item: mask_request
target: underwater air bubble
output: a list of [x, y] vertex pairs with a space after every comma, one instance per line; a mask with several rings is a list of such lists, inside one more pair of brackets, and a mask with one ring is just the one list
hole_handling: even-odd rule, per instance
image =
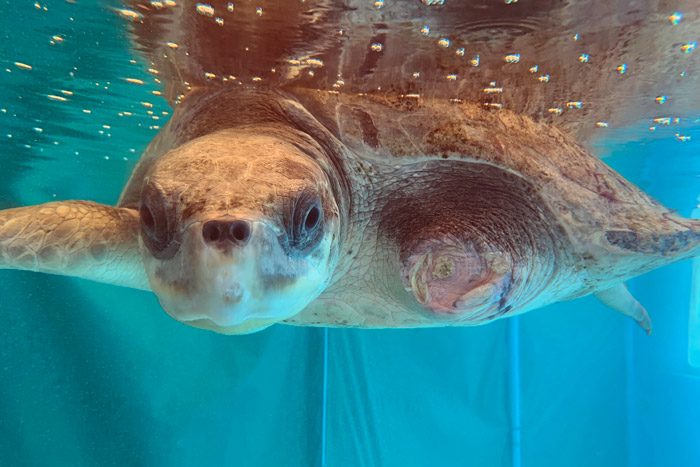
[[670, 16], [668, 18], [670, 22], [674, 25], [677, 25], [681, 20], [683, 15], [679, 12], [675, 12]]
[[694, 51], [696, 47], [696, 42], [692, 42], [681, 46], [682, 53], [688, 53]]
[[314, 58], [310, 58], [305, 60], [305, 63], [313, 67], [322, 67], [324, 64], [322, 60]]
[[142, 20], [142, 16], [141, 14], [131, 10], [127, 9], [116, 9], [117, 13], [122, 17], [132, 22], [141, 22]]
[[213, 17], [215, 12], [214, 8], [210, 5], [201, 3], [197, 3], [196, 6], [196, 10], [199, 14], [210, 17]]

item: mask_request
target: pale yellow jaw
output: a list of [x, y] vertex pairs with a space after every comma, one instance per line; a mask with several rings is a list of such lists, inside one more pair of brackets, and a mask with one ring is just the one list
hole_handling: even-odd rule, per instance
[[290, 257], [282, 248], [274, 232], [261, 223], [254, 226], [250, 241], [242, 248], [219, 249], [201, 242], [200, 227], [196, 225], [189, 228], [179, 254], [170, 261], [145, 260], [151, 286], [165, 311], [174, 318], [189, 325], [228, 334], [236, 334], [254, 332], [295, 315], [319, 295], [325, 285], [328, 275], [328, 255], [330, 251], [330, 239], [323, 240], [317, 253], [301, 258]]

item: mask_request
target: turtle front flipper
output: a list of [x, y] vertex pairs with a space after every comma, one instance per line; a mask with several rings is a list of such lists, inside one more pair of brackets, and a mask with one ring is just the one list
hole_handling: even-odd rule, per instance
[[9, 209], [0, 211], [0, 269], [19, 269], [78, 277], [111, 284], [147, 290], [149, 288], [139, 251], [138, 241], [139, 229], [138, 214], [135, 210], [108, 206], [86, 201], [66, 201]]

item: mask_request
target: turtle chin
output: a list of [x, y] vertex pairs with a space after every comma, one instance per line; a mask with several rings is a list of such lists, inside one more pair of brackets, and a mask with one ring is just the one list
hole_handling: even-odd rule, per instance
[[225, 334], [242, 334], [255, 332], [297, 314], [323, 291], [332, 273], [331, 249], [331, 235], [327, 233], [314, 251], [303, 257], [290, 256], [281, 245], [274, 229], [262, 222], [251, 222], [250, 236], [243, 245], [206, 242], [202, 234], [204, 222], [196, 222], [186, 229], [180, 249], [172, 259], [158, 260], [144, 251], [144, 260], [151, 287], [158, 297], [161, 305], [170, 316], [188, 325]]

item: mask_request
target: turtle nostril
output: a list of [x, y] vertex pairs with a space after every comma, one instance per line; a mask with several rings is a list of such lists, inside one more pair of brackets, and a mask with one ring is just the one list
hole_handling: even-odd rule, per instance
[[222, 240], [223, 228], [220, 222], [216, 221], [207, 221], [203, 226], [202, 233], [204, 240], [208, 243], [214, 243]]
[[237, 220], [232, 223], [230, 228], [230, 232], [231, 236], [236, 242], [241, 244], [246, 243], [250, 236], [250, 226], [249, 222], [242, 220]]
[[251, 227], [249, 222], [245, 220], [237, 220], [233, 221], [225, 220], [212, 220], [204, 223], [202, 227], [202, 235], [205, 242], [211, 244], [218, 244], [218, 246], [223, 246], [227, 244], [231, 244], [244, 245], [249, 240], [251, 232]]

